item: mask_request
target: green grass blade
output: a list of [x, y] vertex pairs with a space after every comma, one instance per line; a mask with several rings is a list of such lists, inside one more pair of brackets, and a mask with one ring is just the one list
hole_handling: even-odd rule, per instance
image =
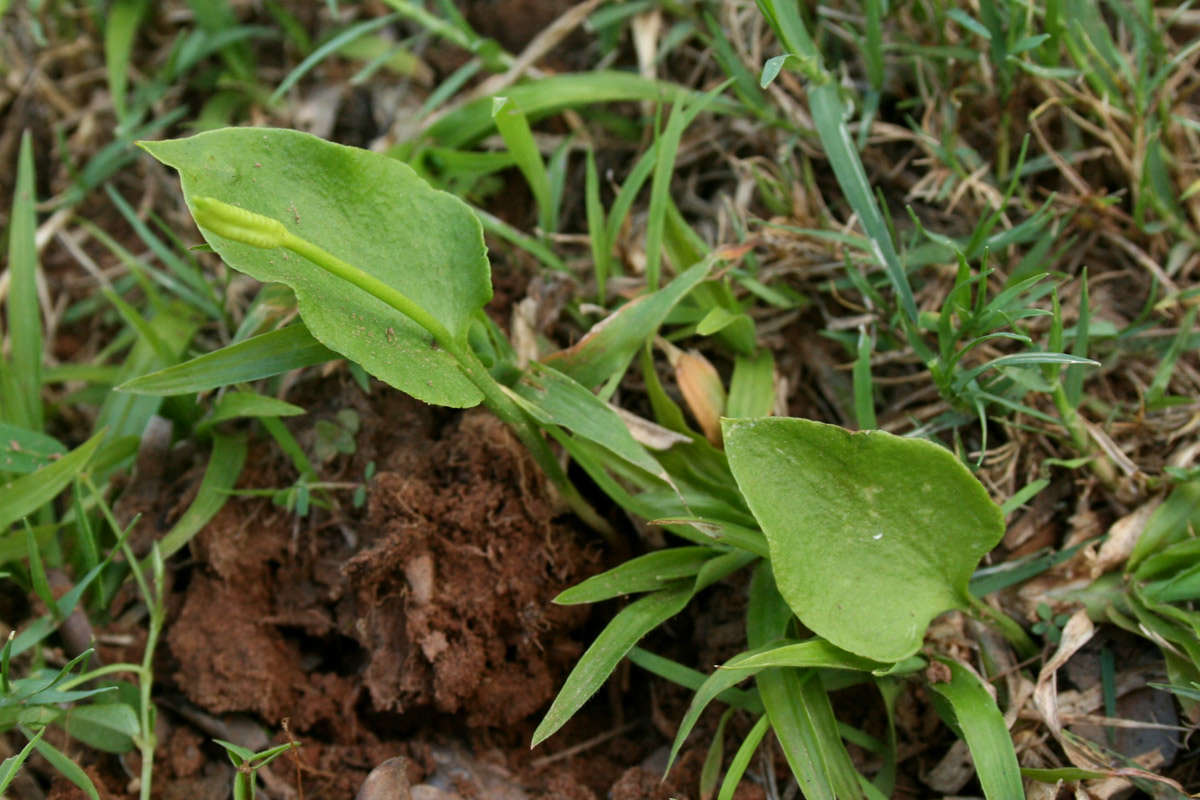
[[600, 185], [593, 148], [589, 147], [586, 152], [585, 205], [591, 251], [593, 259], [593, 267], [597, 288], [597, 302], [603, 306], [606, 301], [606, 283], [610, 271], [611, 253], [611, 244], [608, 239], [604, 211], [600, 195]]
[[207, 315], [214, 319], [221, 318], [220, 303], [212, 285], [195, 265], [181, 258], [162, 242], [140, 218], [120, 193], [110, 185], [106, 185], [106, 192], [113, 203], [138, 236], [164, 265], [172, 273], [192, 290], [204, 303], [203, 309]]
[[[660, 282], [660, 265], [669, 206], [671, 202], [669, 194], [676, 158], [683, 133], [700, 112], [714, 102], [717, 98], [731, 83], [731, 78], [699, 97], [693, 98], [686, 96], [673, 106], [666, 127], [660, 136], [656, 137], [655, 160], [649, 203], [646, 236], [646, 284], [652, 289], [658, 289]], [[692, 266], [692, 263], [674, 263], [677, 272]]]
[[641, 188], [649, 177], [657, 162], [657, 149], [658, 145], [657, 140], [639, 159], [626, 177], [610, 208], [607, 223], [607, 240], [610, 245], [617, 240], [621, 229]]
[[[94, 529], [88, 512], [84, 506], [83, 488], [79, 482], [74, 482], [72, 486], [73, 491], [71, 514], [73, 518], [76, 542], [80, 560], [85, 569], [90, 570], [97, 566], [100, 562], [99, 547]], [[101, 587], [97, 599], [101, 607], [107, 606], [105, 590]]]
[[770, 416], [775, 402], [775, 366], [773, 354], [769, 349], [763, 348], [753, 357], [737, 356], [735, 360], [725, 412], [729, 418]]
[[299, 444], [291, 433], [278, 417], [262, 417], [260, 422], [276, 441], [282, 451], [289, 459], [303, 480], [316, 480], [316, 471], [304, 450]]
[[161, 338], [156, 330], [145, 317], [113, 291], [103, 287], [100, 292], [114, 307], [122, 319], [140, 338], [142, 342], [150, 347], [159, 358], [168, 363], [176, 359], [170, 345]]
[[34, 472], [16, 479], [0, 488], [0, 531], [5, 530], [14, 523], [29, 515], [53, 499], [85, 468], [95, 452], [103, 437], [101, 433], [96, 435], [66, 455]]
[[917, 318], [915, 299], [905, 270], [900, 260], [888, 227], [878, 205], [857, 152], [854, 147], [844, 120], [844, 111], [836, 84], [829, 83], [811, 87], [809, 96], [810, 108], [818, 134], [839, 184], [871, 240], [875, 257], [882, 267], [899, 299], [900, 306], [910, 321], [915, 322]]
[[[589, 72], [561, 74], [531, 81], [506, 89], [506, 95], [531, 118], [563, 109], [601, 103], [631, 101], [675, 102], [683, 97], [697, 97], [697, 93], [676, 84], [648, 79], [627, 72], [597, 70]], [[495, 126], [491, 116], [491, 98], [480, 98], [447, 115], [429, 128], [425, 135], [444, 146], [459, 147], [487, 135]], [[709, 108], [718, 113], [737, 114], [741, 107], [728, 101], [716, 101]]]
[[529, 236], [495, 216], [481, 209], [471, 207], [486, 233], [492, 234], [520, 248], [525, 250], [536, 258], [548, 269], [561, 272], [569, 272], [567, 265], [548, 247], [534, 238]]
[[[673, 106], [665, 128], [656, 138], [656, 158], [651, 183], [645, 246], [646, 263], [645, 270], [647, 284], [652, 290], [660, 287], [660, 268], [669, 189], [674, 172], [674, 163], [688, 118], [684, 107], [677, 103]], [[685, 265], [676, 265], [676, 269], [683, 269]]]
[[45, 758], [53, 768], [83, 792], [91, 800], [100, 800], [100, 795], [88, 775], [63, 752], [43, 739], [36, 739], [22, 727], [22, 733], [30, 738], [39, 754]]
[[716, 790], [724, 755], [724, 747], [725, 727], [734, 710], [730, 708], [725, 711], [720, 718], [717, 728], [714, 733], [702, 767], [699, 782], [699, 795], [702, 800], [710, 800]]
[[[5, 759], [0, 765], [0, 793], [5, 792], [44, 734], [46, 729], [42, 728], [37, 731], [20, 752]], [[0, 14], [4, 13], [0, 9]]]
[[660, 290], [635, 298], [598, 324], [575, 345], [546, 357], [543, 362], [572, 377], [586, 387], [594, 387], [609, 379], [616, 372], [623, 369], [659, 326], [673, 307], [705, 277], [717, 260], [714, 256], [689, 269]]
[[130, 57], [138, 26], [148, 6], [148, 0], [115, 0], [105, 16], [105, 37], [104, 48], [108, 82], [111, 99], [118, 122], [123, 123], [127, 115], [126, 98]]
[[555, 604], [568, 605], [598, 602], [630, 594], [661, 589], [666, 582], [695, 576], [704, 564], [718, 552], [714, 548], [698, 546], [683, 546], [670, 548], [645, 554], [627, 561], [612, 569], [590, 578], [564, 591], [554, 598]]
[[1024, 796], [1020, 770], [1010, 735], [1001, 712], [985, 687], [975, 675], [960, 664], [950, 659], [938, 659], [950, 669], [952, 677], [948, 682], [928, 684], [931, 689], [948, 701], [953, 710], [960, 730], [970, 750], [981, 785], [988, 800], [1005, 800]]
[[883, 763], [872, 782], [876, 789], [886, 797], [890, 797], [894, 794], [896, 772], [898, 736], [897, 736], [895, 707], [897, 698], [902, 691], [901, 681], [881, 676], [874, 681], [884, 703], [887, 721], [887, 737], [882, 755]]
[[784, 1], [758, 0], [759, 7], [767, 18], [786, 50], [799, 59], [809, 78], [808, 97], [811, 114], [820, 140], [839, 185], [872, 242], [872, 251], [897, 294], [901, 308], [910, 322], [917, 322], [917, 310], [914, 296], [888, 227], [870, 185], [860, 158], [850, 137], [836, 79], [820, 63], [820, 56], [800, 16], [798, 5]]
[[735, 51], [720, 23], [707, 11], [704, 15], [705, 24], [711, 37], [709, 43], [714, 57], [726, 75], [733, 79], [732, 87], [739, 100], [761, 118], [771, 120], [775, 118], [775, 112], [759, 86], [756, 77], [745, 65]]
[[813, 638], [805, 641], [788, 643], [760, 649], [753, 654], [742, 654], [731, 660], [721, 668], [740, 672], [746, 670], [757, 670], [776, 667], [840, 669], [872, 672], [887, 669], [889, 665], [854, 655], [839, 648], [820, 638]]
[[[170, 351], [173, 357], [165, 360], [145, 339], [139, 338], [122, 363], [121, 381], [125, 381], [150, 371], [164, 368], [176, 360], [188, 345], [198, 326], [183, 304], [177, 304], [154, 316], [149, 322], [156, 336]], [[141, 436], [149, 420], [162, 405], [159, 397], [148, 397], [119, 392], [111, 392], [106, 397], [98, 414], [96, 426], [108, 428], [108, 439], [114, 440], [124, 436]], [[103, 479], [102, 473], [97, 479]]]
[[40, 397], [43, 341], [36, 283], [38, 268], [35, 238], [36, 226], [34, 171], [31, 136], [27, 130], [22, 136], [9, 231], [9, 261], [10, 285], [6, 304], [9, 327], [10, 349], [9, 362], [3, 366], [6, 392], [3, 417], [7, 421], [31, 430], [40, 431], [43, 426], [43, 415]]
[[756, 722], [739, 747], [730, 764], [718, 795], [718, 800], [732, 800], [744, 774], [754, 754], [770, 727], [769, 720], [764, 713]]
[[[629, 660], [636, 665], [662, 678], [695, 692], [701, 688], [709, 676], [696, 670], [641, 648], [635, 646], [629, 653]], [[727, 689], [717, 694], [716, 699], [731, 706], [755, 713], [762, 713], [762, 707], [755, 692], [736, 689]]]
[[508, 96], [493, 97], [492, 110], [493, 121], [521, 173], [525, 178], [533, 194], [539, 210], [539, 227], [546, 233], [555, 232], [557, 225], [557, 213], [545, 164], [533, 136], [527, 117], [521, 108]]
[[1152, 407], [1163, 400], [1170, 381], [1180, 357], [1184, 354], [1200, 307], [1192, 305], [1185, 313], [1180, 323], [1177, 334], [1172, 340], [1157, 369], [1146, 395], [1146, 403]]
[[845, 800], [864, 797], [857, 773], [842, 741], [829, 698], [816, 672], [785, 669], [769, 669], [759, 674], [756, 681], [768, 718], [794, 775], [800, 784], [804, 797], [812, 799]]
[[[763, 670], [756, 676], [756, 685], [772, 727], [796, 778], [806, 798], [862, 798], [858, 776], [842, 743], [827, 695], [814, 670], [775, 667]], [[761, 565], [752, 577], [747, 615], [747, 642], [759, 652], [769, 650], [791, 625], [794, 615], [779, 593], [770, 569]]]
[[685, 269], [700, 261], [710, 253], [711, 249], [701, 236], [689, 225], [668, 193], [665, 204], [665, 222], [663, 246], [666, 254], [672, 261], [677, 271]]
[[189, 542], [216, 514], [230, 497], [230, 493], [242, 471], [247, 452], [246, 438], [242, 436], [232, 436], [216, 433], [213, 438], [213, 451], [196, 497], [185, 512], [160, 541], [159, 550], [164, 559], [175, 553]]
[[[1072, 350], [1073, 355], [1087, 359], [1090, 342], [1090, 328], [1091, 314], [1087, 272], [1085, 268], [1080, 277], [1081, 285], [1080, 306], [1079, 315], [1075, 328], [1075, 334]], [[1078, 408], [1083, 396], [1084, 371], [1080, 369], [1068, 369], [1063, 380], [1064, 389], [1069, 405], [1073, 408]]]
[[531, 746], [535, 746], [551, 736], [569, 720], [604, 683], [620, 661], [641, 638], [663, 622], [677, 614], [685, 607], [693, 592], [691, 581], [686, 581], [638, 599], [620, 611], [590, 645], [567, 678], [552, 705], [533, 734]]
[[668, 761], [668, 766], [673, 763], [684, 743], [709, 703], [731, 690], [738, 683], [757, 674], [757, 669], [725, 669], [771, 648], [773, 643], [736, 655], [719, 668], [706, 677], [701, 685], [697, 687], [687, 712], [679, 724]]
[[[56, 612], [55, 598], [50, 587], [39, 545], [32, 529], [26, 519], [24, 527], [25, 533], [27, 554], [29, 562], [29, 572], [30, 582], [35, 594], [52, 612]], [[62, 622], [56, 618], [55, 622]]]
[[323, 363], [339, 356], [318, 343], [303, 325], [295, 324], [279, 330], [259, 335], [177, 365], [133, 379], [117, 387], [118, 391], [132, 394], [165, 396], [195, 393], [233, 384], [248, 382], [280, 374], [291, 370]]
[[964, 386], [987, 370], [1005, 367], [1018, 367], [1050, 364], [1100, 366], [1099, 362], [1089, 359], [1062, 353], [1028, 352], [1001, 356], [985, 363], [961, 372], [955, 379], [957, 385]]
[[399, 13], [394, 13], [352, 25], [334, 36], [311, 53], [286, 76], [269, 98], [268, 103], [273, 105], [279, 102], [287, 92], [306, 74], [323, 60], [343, 47], [361, 37], [387, 26], [400, 17]]
[[1162, 548], [1189, 535], [1189, 530], [1200, 525], [1200, 481], [1190, 481], [1177, 485], [1152, 515], [1129, 557], [1125, 567], [1126, 574], [1130, 574], [1144, 561]]
[[865, 328], [858, 334], [857, 353], [853, 368], [853, 394], [856, 420], [859, 430], [869, 430], [877, 427], [873, 381], [871, 373], [871, 360], [874, 342]]
[[559, 425], [582, 437], [601, 445], [631, 464], [666, 482], [670, 481], [669, 476], [643, 445], [636, 441], [625, 423], [614, 409], [582, 385], [557, 370], [540, 363], [535, 362], [530, 364], [510, 395], [515, 400], [542, 425]]
[[467, 83], [483, 67], [483, 63], [480, 59], [476, 58], [469, 61], [455, 71], [432, 92], [424, 102], [416, 115], [417, 119], [423, 119], [436, 109], [441, 107]]
[[227, 392], [220, 398], [207, 417], [195, 426], [192, 432], [196, 435], [202, 435], [220, 423], [234, 418], [279, 417], [294, 416], [306, 413], [304, 408], [259, 393], [246, 391]]

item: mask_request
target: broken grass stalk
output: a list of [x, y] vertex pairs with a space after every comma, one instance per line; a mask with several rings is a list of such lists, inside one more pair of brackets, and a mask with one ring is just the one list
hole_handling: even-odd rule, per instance
[[444, 325], [400, 291], [288, 230], [281, 221], [202, 195], [192, 201], [193, 216], [199, 225], [220, 236], [251, 246], [265, 249], [282, 248], [299, 255], [318, 267], [372, 295], [406, 316], [427, 331], [438, 345], [453, 357], [464, 374], [481, 393], [488, 408], [514, 431], [558, 490], [571, 510], [615, 547], [619, 547], [618, 534], [582, 496], [570, 481], [563, 468], [531, 418], [508, 397], [479, 360], [464, 339], [454, 337]]

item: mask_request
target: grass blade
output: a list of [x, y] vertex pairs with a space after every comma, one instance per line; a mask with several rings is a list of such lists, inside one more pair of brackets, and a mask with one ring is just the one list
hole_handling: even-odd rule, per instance
[[[694, 97], [698, 94], [677, 84], [647, 79], [631, 73], [605, 70], [596, 70], [591, 72], [562, 74], [531, 81], [509, 88], [505, 94], [531, 118], [562, 109], [608, 102], [639, 101], [674, 102], [683, 97]], [[491, 98], [482, 98], [466, 105], [438, 121], [428, 129], [427, 136], [444, 146], [459, 147], [488, 134], [495, 127], [491, 115]], [[740, 106], [728, 101], [712, 103], [711, 110], [720, 113], [740, 113]]]
[[27, 130], [22, 136], [9, 232], [9, 256], [10, 286], [7, 299], [10, 345], [10, 360], [4, 367], [5, 408], [3, 416], [8, 422], [39, 432], [44, 424], [40, 397], [43, 342], [36, 283], [38, 268], [35, 238], [36, 226], [34, 171], [31, 137]]
[[88, 464], [104, 436], [103, 431], [61, 458], [34, 472], [16, 479], [0, 488], [0, 530], [5, 530], [14, 523], [29, 515], [50, 501], [72, 481]]
[[[651, 185], [646, 236], [646, 284], [652, 289], [658, 289], [660, 282], [660, 267], [664, 235], [670, 201], [669, 194], [671, 179], [674, 174], [675, 160], [684, 131], [701, 111], [710, 105], [732, 82], [731, 78], [702, 95], [693, 99], [686, 95], [674, 105], [663, 133], [656, 138], [656, 158]], [[678, 271], [688, 268], [691, 264], [678, 263], [673, 266]]]
[[865, 326], [860, 332], [857, 345], [857, 353], [853, 368], [853, 394], [856, 420], [859, 430], [869, 430], [877, 427], [873, 384], [871, 372], [871, 359], [874, 343]]
[[181, 549], [217, 513], [229, 498], [232, 489], [241, 473], [247, 453], [246, 439], [242, 436], [229, 436], [218, 433], [213, 436], [213, 450], [198, 492], [192, 503], [171, 529], [164, 535], [159, 544], [159, 552], [164, 559]]
[[0, 793], [5, 792], [22, 766], [45, 733], [45, 728], [41, 728], [36, 733], [18, 753], [5, 759], [0, 766]]
[[999, 800], [1024, 796], [1020, 770], [1012, 741], [1003, 716], [992, 697], [976, 675], [955, 661], [943, 658], [938, 660], [950, 668], [952, 679], [947, 682], [929, 684], [930, 688], [948, 702], [953, 710], [961, 733], [970, 750], [981, 785], [988, 800]]
[[[149, 323], [157, 340], [169, 349], [172, 357], [164, 360], [145, 338], [138, 338], [121, 365], [120, 380], [124, 381], [150, 371], [164, 368], [176, 361], [186, 348], [198, 326], [183, 303], [173, 304], [165, 310], [155, 315]], [[126, 436], [141, 437], [149, 420], [161, 407], [161, 399], [111, 391], [103, 401], [95, 426], [106, 428], [110, 443]], [[97, 472], [97, 480], [103, 480], [105, 473]]]
[[314, 67], [327, 57], [353, 41], [388, 25], [400, 17], [397, 12], [388, 15], [355, 24], [334, 36], [311, 53], [286, 76], [269, 98], [268, 103], [273, 105], [279, 102], [287, 91]]
[[1187, 309], [1179, 326], [1178, 332], [1171, 342], [1161, 361], [1146, 395], [1146, 403], [1152, 407], [1162, 402], [1178, 361], [1185, 352], [1200, 306], [1194, 305]]
[[222, 315], [220, 302], [212, 285], [193, 262], [181, 258], [156, 236], [120, 193], [110, 185], [106, 185], [106, 192], [113, 203], [138, 236], [168, 269], [172, 273], [182, 282], [192, 289], [195, 294], [203, 304], [202, 309], [206, 315], [214, 319], [220, 319]]
[[605, 214], [601, 200], [598, 173], [593, 149], [589, 147], [586, 153], [585, 202], [589, 239], [593, 261], [593, 267], [597, 288], [597, 302], [602, 305], [606, 302], [606, 283], [610, 270], [611, 246], [607, 237]]
[[[842, 742], [829, 700], [814, 669], [775, 668], [764, 669], [756, 678], [756, 685], [771, 725], [805, 797], [834, 799], [861, 798], [863, 794], [857, 774]], [[752, 579], [747, 617], [747, 643], [761, 651], [769, 650], [773, 640], [783, 637], [795, 616], [779, 593], [770, 569], [759, 566]]]
[[273, 417], [293, 416], [305, 414], [305, 409], [269, 396], [247, 391], [233, 391], [224, 394], [217, 402], [208, 416], [194, 427], [193, 432], [197, 435], [201, 435], [210, 430], [216, 425], [227, 420], [238, 418]]
[[[629, 660], [636, 665], [664, 679], [695, 692], [701, 688], [709, 676], [664, 657], [635, 646], [629, 653]], [[717, 694], [716, 699], [736, 708], [756, 713], [762, 713], [762, 707], [755, 692], [736, 689], [727, 689]]]
[[533, 237], [529, 236], [495, 216], [477, 207], [471, 207], [485, 232], [496, 236], [526, 251], [540, 261], [546, 268], [560, 272], [570, 272], [565, 262], [548, 247]]
[[699, 785], [700, 800], [710, 800], [715, 792], [724, 755], [724, 743], [725, 727], [734, 710], [731, 708], [726, 710], [721, 716], [717, 729], [714, 734], [701, 770]]
[[22, 733], [29, 737], [35, 748], [51, 765], [55, 770], [61, 774], [84, 793], [91, 800], [100, 800], [100, 795], [87, 774], [64, 753], [43, 739], [37, 739], [22, 727]]
[[671, 480], [663, 468], [633, 436], [629, 429], [615, 410], [581, 384], [552, 368], [540, 363], [535, 362], [530, 364], [510, 395], [515, 400], [542, 425], [559, 425], [582, 437], [601, 445], [633, 465], [667, 482]]
[[643, 636], [663, 622], [681, 611], [693, 594], [693, 582], [683, 581], [676, 585], [643, 597], [621, 610], [596, 638], [572, 670], [550, 708], [533, 734], [531, 746], [535, 746], [551, 736], [568, 721], [604, 683], [620, 661]]
[[104, 47], [109, 89], [114, 110], [118, 121], [123, 123], [128, 113], [125, 102], [130, 58], [134, 39], [141, 20], [148, 6], [148, 0], [116, 0], [109, 9], [105, 18], [105, 38]]
[[659, 291], [639, 296], [596, 325], [576, 345], [546, 357], [543, 361], [587, 387], [598, 386], [627, 365], [634, 355], [659, 326], [673, 307], [705, 277], [716, 261], [714, 257], [692, 267]]
[[730, 418], [745, 417], [758, 417], [770, 415], [775, 404], [775, 367], [773, 353], [764, 347], [759, 353], [752, 357], [736, 356], [725, 412]]
[[133, 379], [117, 387], [118, 391], [134, 394], [168, 396], [205, 391], [227, 385], [246, 382], [274, 376], [290, 370], [319, 364], [339, 357], [318, 342], [302, 324], [295, 324], [279, 330], [259, 335], [177, 365]]
[[[672, 109], [665, 128], [656, 138], [656, 159], [651, 184], [645, 246], [646, 264], [645, 268], [646, 282], [649, 288], [658, 290], [660, 283], [660, 269], [668, 196], [671, 179], [674, 173], [674, 164], [684, 129], [687, 124], [689, 116], [678, 102]], [[677, 270], [685, 265], [676, 265]]]
[[629, 594], [660, 589], [669, 581], [691, 577], [698, 573], [704, 564], [718, 552], [712, 548], [699, 546], [685, 546], [656, 551], [629, 560], [608, 571], [592, 577], [560, 593], [554, 600], [555, 604], [567, 605], [598, 602]]
[[828, 695], [822, 686], [817, 672], [771, 669], [760, 673], [756, 681], [769, 720], [794, 775], [799, 782], [805, 798], [823, 798], [843, 800], [863, 797], [858, 775], [841, 740]]
[[557, 209], [553, 201], [553, 195], [545, 164], [533, 136], [527, 117], [521, 108], [510, 97], [498, 96], [493, 98], [492, 111], [493, 121], [518, 168], [526, 180], [533, 194], [539, 210], [539, 227], [546, 233], [554, 232], [557, 227]]
[[718, 800], [733, 800], [734, 794], [754, 754], [770, 726], [768, 717], [764, 713], [756, 722], [739, 747], [730, 764], [718, 795]]
[[807, 31], [796, 4], [771, 0], [758, 0], [758, 4], [787, 51], [795, 56], [803, 66], [809, 79], [808, 96], [811, 114], [820, 140], [836, 178], [852, 209], [859, 217], [864, 229], [872, 241], [871, 249], [897, 294], [901, 308], [911, 324], [917, 322], [917, 308], [911, 287], [885, 220], [881, 212], [845, 123], [845, 110], [840, 97], [836, 79], [820, 64], [820, 55]]

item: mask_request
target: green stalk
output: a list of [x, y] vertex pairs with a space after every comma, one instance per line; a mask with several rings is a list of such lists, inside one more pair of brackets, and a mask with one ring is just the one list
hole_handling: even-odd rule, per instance
[[[153, 673], [153, 658], [164, 621], [165, 611], [162, 594], [162, 558], [156, 558], [155, 596], [150, 611], [150, 623], [139, 678], [140, 706], [139, 710], [141, 731], [140, 744], [142, 759], [140, 790], [140, 800], [150, 800], [154, 755], [156, 748], [156, 708], [152, 703]], [[140, 573], [131, 550], [127, 554], [135, 575]]]
[[982, 600], [969, 594], [971, 608], [982, 621], [990, 622], [1014, 648], [1022, 658], [1030, 658], [1038, 653], [1038, 648], [1029, 637], [1018, 623], [1006, 614], [992, 607]]
[[621, 548], [619, 535], [577, 491], [533, 420], [507, 396], [465, 341], [454, 337], [442, 323], [400, 291], [291, 232], [277, 220], [236, 207], [210, 197], [198, 197], [193, 200], [193, 213], [197, 223], [217, 234], [255, 247], [287, 249], [301, 256], [322, 269], [376, 297], [414, 321], [431, 334], [437, 344], [454, 358], [465, 375], [480, 391], [488, 408], [513, 430], [557, 489], [571, 510], [615, 548]]
[[[123, 537], [120, 545], [149, 613], [149, 628], [141, 664], [133, 670], [138, 677], [139, 699], [139, 734], [134, 740], [141, 754], [141, 763], [139, 800], [150, 800], [153, 776], [154, 756], [157, 744], [156, 733], [156, 710], [152, 700], [153, 678], [153, 660], [158, 641], [165, 619], [165, 607], [163, 595], [164, 564], [156, 543], [149, 558], [154, 583], [152, 591], [142, 570], [142, 564], [128, 544], [127, 537]], [[101, 503], [101, 510], [112, 529], [119, 532], [121, 528], [107, 504]], [[93, 495], [99, 497], [99, 492], [89, 476], [84, 478]], [[109, 671], [119, 665], [109, 665]]]
[[1056, 382], [1053, 394], [1053, 399], [1062, 423], [1068, 434], [1072, 444], [1081, 455], [1090, 456], [1089, 467], [1104, 485], [1111, 490], [1117, 486], [1117, 476], [1114, 466], [1108, 456], [1093, 444], [1084, 424], [1077, 411], [1070, 403], [1061, 380]]

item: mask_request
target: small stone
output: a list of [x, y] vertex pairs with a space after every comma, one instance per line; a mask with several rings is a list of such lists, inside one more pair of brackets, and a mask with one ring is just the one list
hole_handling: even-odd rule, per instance
[[413, 796], [407, 776], [408, 759], [401, 757], [394, 757], [381, 763], [368, 774], [354, 800], [413, 800]]

